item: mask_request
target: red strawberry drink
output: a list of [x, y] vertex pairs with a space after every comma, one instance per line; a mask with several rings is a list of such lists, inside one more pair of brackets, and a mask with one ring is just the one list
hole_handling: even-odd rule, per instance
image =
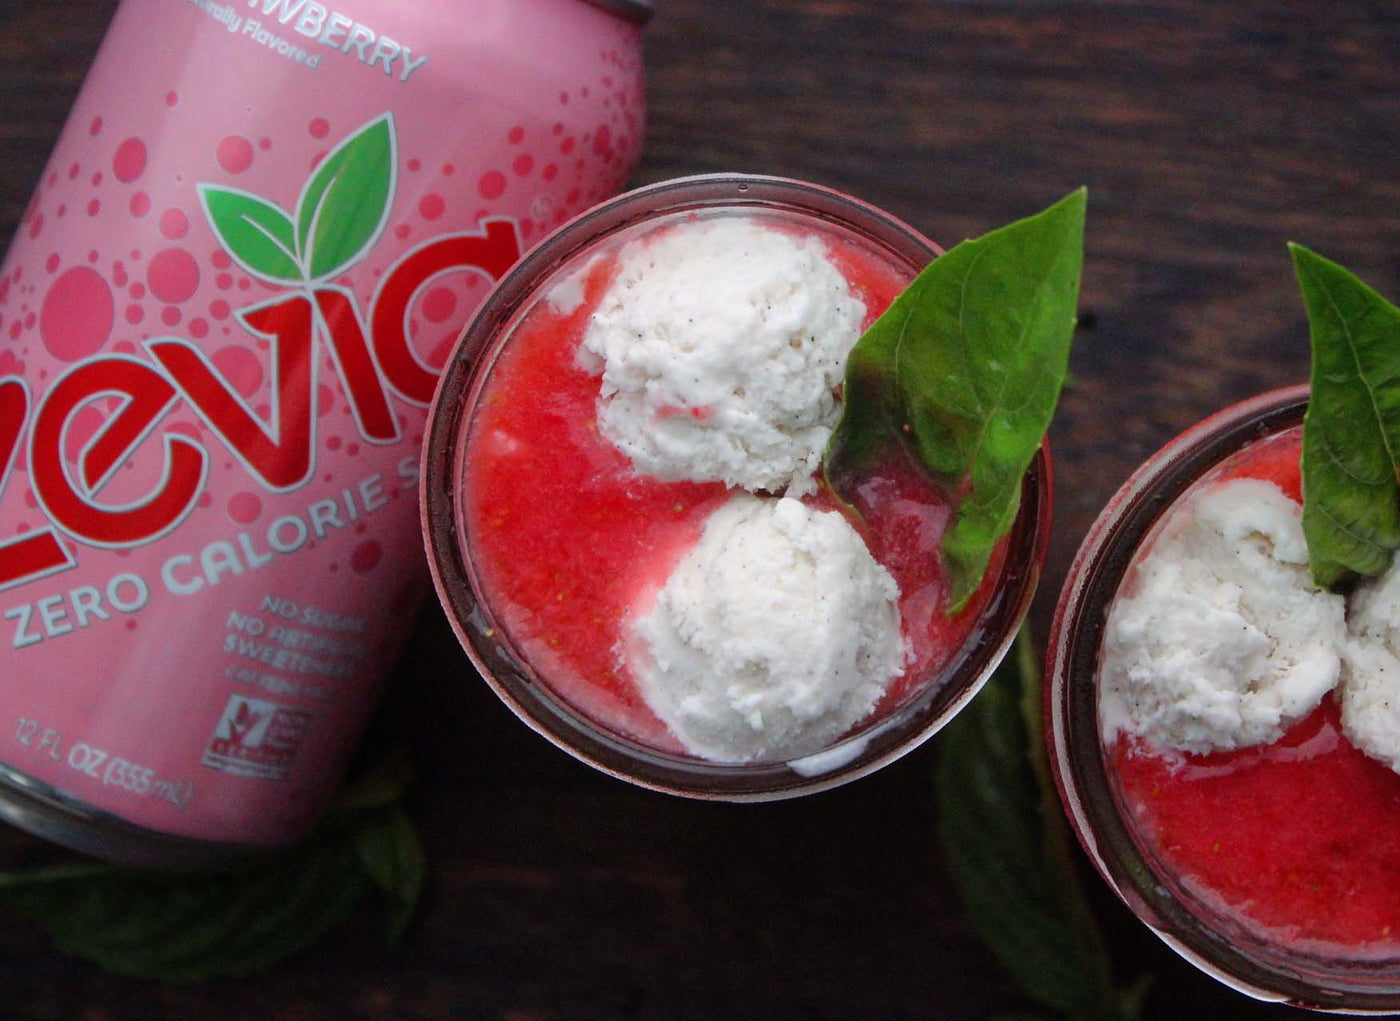
[[1153, 458], [1115, 498], [1085, 542], [1066, 588], [1052, 641], [1050, 703], [1054, 759], [1073, 819], [1098, 866], [1146, 922], [1197, 965], [1251, 995], [1337, 1008], [1394, 1009], [1400, 944], [1400, 778], [1393, 769], [1393, 715], [1370, 689], [1395, 663], [1387, 645], [1395, 598], [1391, 577], [1361, 583], [1349, 601], [1313, 582], [1302, 524], [1300, 457], [1306, 387], [1265, 395], [1204, 422]]
[[0, 812], [35, 831], [100, 854], [157, 863], [197, 859], [235, 846], [284, 844], [304, 831], [336, 784], [423, 587], [413, 493], [426, 411], [448, 348], [467, 313], [525, 249], [566, 218], [621, 186], [640, 143], [642, 108], [637, 19], [645, 5], [556, 0], [379, 2], [291, 0], [169, 3], [125, 0], [0, 275], [0, 607], [6, 629], [0, 720]]
[[[629, 195], [571, 225], [513, 273], [468, 331], [435, 409], [425, 480], [432, 552], [441, 592], [468, 649], [514, 710], [573, 753], [633, 781], [700, 796], [773, 797], [829, 786], [867, 771], [918, 743], [967, 696], [984, 658], [999, 649], [1028, 577], [997, 558], [971, 605], [951, 616], [938, 552], [953, 501], [905, 458], [893, 457], [868, 476], [851, 508], [833, 497], [819, 474], [823, 451], [837, 419], [846, 354], [934, 251], [927, 242], [867, 207], [810, 185], [734, 176], [672, 182]], [[1034, 547], [1034, 492], [1012, 546]]]

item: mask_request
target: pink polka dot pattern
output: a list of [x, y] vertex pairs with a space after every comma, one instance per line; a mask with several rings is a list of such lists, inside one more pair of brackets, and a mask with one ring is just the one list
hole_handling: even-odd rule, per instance
[[419, 203], [419, 213], [425, 220], [436, 220], [442, 216], [446, 208], [446, 203], [442, 196], [435, 193], [430, 193], [422, 198]]
[[234, 494], [228, 498], [226, 505], [226, 511], [231, 521], [240, 524], [250, 524], [258, 519], [262, 512], [262, 498], [251, 492], [243, 491]]
[[506, 178], [501, 172], [492, 170], [485, 173], [480, 177], [478, 184], [478, 192], [484, 199], [493, 200], [500, 198], [506, 189]]
[[236, 391], [246, 398], [250, 397], [256, 393], [262, 385], [264, 374], [262, 363], [256, 355], [245, 347], [231, 345], [219, 349], [212, 355], [211, 360], [214, 365]]
[[115, 306], [110, 287], [100, 274], [87, 266], [69, 269], [56, 279], [44, 296], [39, 321], [40, 336], [46, 349], [56, 358], [66, 361], [74, 361], [97, 353], [109, 337], [113, 326]]
[[113, 157], [113, 173], [118, 180], [124, 183], [135, 181], [146, 170], [147, 152], [144, 142], [136, 138], [128, 138], [119, 145]]
[[423, 301], [423, 312], [424, 318], [433, 323], [441, 323], [450, 318], [456, 308], [457, 300], [453, 291], [445, 287], [435, 287], [427, 293]]
[[237, 135], [229, 135], [219, 142], [217, 149], [217, 160], [220, 167], [229, 174], [240, 174], [251, 168], [254, 158], [254, 150], [252, 144], [244, 137]]
[[370, 539], [362, 542], [356, 546], [351, 555], [350, 561], [352, 569], [359, 574], [366, 574], [374, 570], [381, 560], [383, 550], [381, 544], [376, 540]]
[[166, 303], [177, 304], [188, 300], [198, 288], [200, 277], [199, 267], [195, 259], [184, 249], [168, 248], [160, 251], [152, 259], [147, 269], [147, 282], [153, 296]]
[[163, 236], [172, 240], [177, 240], [185, 236], [189, 228], [188, 218], [182, 210], [176, 208], [172, 208], [165, 211], [162, 215], [159, 222], [159, 228]]

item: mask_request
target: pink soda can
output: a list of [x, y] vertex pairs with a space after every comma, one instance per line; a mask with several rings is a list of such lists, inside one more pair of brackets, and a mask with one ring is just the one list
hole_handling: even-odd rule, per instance
[[644, 130], [639, 31], [651, 5], [635, 0], [123, 0], [0, 273], [0, 817], [46, 838], [117, 861], [176, 868], [298, 839], [334, 792], [427, 584], [415, 493], [426, 414], [442, 364], [467, 316], [520, 253], [576, 212], [621, 190]]

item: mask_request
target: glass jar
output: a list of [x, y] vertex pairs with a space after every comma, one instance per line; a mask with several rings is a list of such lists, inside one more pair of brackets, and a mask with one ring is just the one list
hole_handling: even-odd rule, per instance
[[1091, 861], [1121, 900], [1166, 944], [1205, 973], [1251, 997], [1313, 1009], [1352, 1013], [1390, 1013], [1400, 1008], [1400, 958], [1381, 950], [1347, 954], [1341, 946], [1289, 938], [1288, 932], [1250, 920], [1238, 905], [1231, 908], [1200, 879], [1179, 873], [1137, 825], [1101, 735], [1099, 672], [1109, 609], [1141, 549], [1197, 482], [1223, 465], [1228, 478], [1230, 458], [1264, 448], [1263, 440], [1295, 443], [1307, 407], [1308, 387], [1300, 386], [1264, 393], [1231, 407], [1190, 428], [1150, 458], [1109, 501], [1080, 548], [1060, 596], [1047, 651], [1045, 702], [1047, 744], [1052, 768], [1067, 815]]
[[557, 690], [523, 651], [487, 595], [471, 553], [474, 539], [464, 508], [464, 466], [470, 433], [487, 382], [523, 317], [604, 251], [614, 251], [621, 241], [670, 222], [732, 213], [774, 219], [793, 229], [834, 237], [895, 267], [905, 283], [941, 250], [889, 214], [829, 189], [796, 181], [747, 175], [719, 174], [679, 179], [645, 187], [594, 208], [547, 238], [501, 281], [472, 319], [446, 366], [428, 429], [421, 486], [427, 548], [438, 593], [454, 630], [478, 671], [517, 716], [564, 751], [620, 779], [672, 794], [737, 801], [780, 799], [829, 788], [869, 773], [916, 747], [940, 728], [974, 695], [999, 663], [1030, 603], [1047, 544], [1051, 493], [1048, 451], [1039, 452], [1024, 480], [1022, 506], [1007, 543], [1005, 559], [968, 637], [947, 663], [911, 684], [908, 696], [878, 708], [826, 748], [790, 761], [714, 762], [639, 736]]

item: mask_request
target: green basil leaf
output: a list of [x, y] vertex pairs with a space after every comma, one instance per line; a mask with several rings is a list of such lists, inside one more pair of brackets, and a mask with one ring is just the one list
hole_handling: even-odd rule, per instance
[[1079, 883], [1068, 830], [1051, 781], [1041, 729], [1040, 679], [1028, 633], [1021, 631], [1015, 655], [1003, 663], [981, 694], [945, 729], [936, 777], [940, 817], [940, 841], [951, 877], [977, 933], [1015, 979], [1022, 993], [1037, 1004], [1072, 1019], [1126, 1021], [1139, 1017], [1144, 981], [1120, 990], [1114, 987], [1109, 958]]
[[957, 612], [979, 587], [994, 545], [1012, 526], [1019, 506], [1021, 480], [1045, 434], [1065, 377], [1082, 267], [1086, 192], [1082, 188], [1038, 214], [960, 244], [930, 263], [861, 338], [848, 359], [842, 416], [825, 453], [824, 474], [830, 487], [845, 498], [877, 457], [894, 443], [908, 444], [924, 469], [959, 495], [959, 503], [943, 545], [944, 564], [950, 579], [949, 613]]
[[418, 902], [425, 871], [418, 835], [399, 803], [406, 785], [403, 756], [391, 757], [349, 787], [308, 841], [284, 851], [244, 858], [211, 872], [165, 873], [101, 864], [68, 865], [0, 875], [0, 902], [27, 914], [48, 932], [58, 950], [92, 961], [112, 973], [182, 984], [222, 975], [242, 975], [263, 968], [312, 946], [349, 916], [371, 882], [386, 893], [390, 939], [397, 940], [409, 923]]
[[1302, 466], [1304, 499], [1303, 524], [1314, 582], [1328, 589], [1354, 575], [1373, 576], [1384, 572], [1400, 544], [1400, 331], [1400, 310], [1341, 266], [1297, 244], [1289, 245], [1308, 316], [1312, 346], [1311, 393], [1304, 423]]
[[300, 283], [303, 277], [295, 253], [294, 227], [289, 216], [276, 205], [249, 193], [202, 183], [197, 190], [207, 218], [220, 243], [240, 266], [255, 276], [274, 283]]
[[60, 951], [90, 960], [112, 973], [182, 984], [218, 975], [238, 975], [261, 968], [312, 945], [347, 916], [360, 897], [365, 880], [352, 844], [342, 841], [314, 841], [293, 853], [273, 856], [215, 876], [199, 873], [170, 875], [101, 865], [90, 873], [40, 872], [0, 878], [0, 900], [33, 917], [48, 933]]
[[364, 255], [386, 223], [391, 199], [396, 155], [392, 116], [387, 113], [362, 127], [326, 156], [307, 183], [297, 203], [296, 245], [301, 259], [313, 281], [333, 276]]
[[425, 877], [425, 856], [417, 829], [402, 808], [396, 805], [379, 813], [376, 825], [362, 827], [357, 833], [356, 847], [362, 869], [381, 891], [387, 904], [388, 916], [388, 939], [391, 946], [397, 945], [415, 914]]

